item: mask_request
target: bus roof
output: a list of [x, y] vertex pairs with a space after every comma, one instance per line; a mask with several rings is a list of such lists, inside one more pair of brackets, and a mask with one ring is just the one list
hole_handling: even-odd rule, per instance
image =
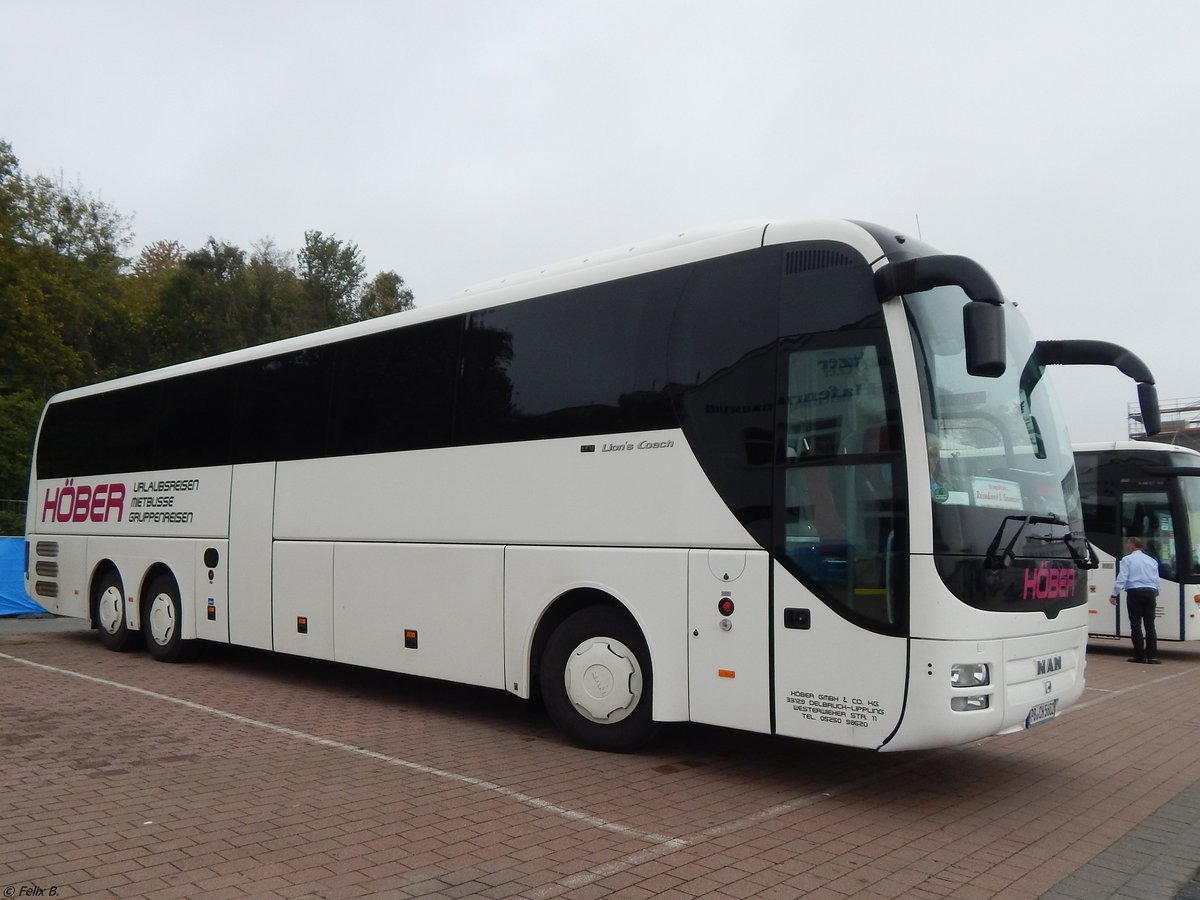
[[1200, 452], [1192, 448], [1155, 441], [1122, 440], [1120, 441], [1079, 443], [1073, 444], [1072, 449], [1077, 452], [1128, 451], [1173, 452], [1200, 457]]
[[869, 263], [877, 263], [884, 251], [863, 226], [843, 219], [820, 220], [734, 223], [687, 230], [532, 269], [472, 286], [450, 298], [402, 312], [197, 359], [60, 392], [49, 399], [52, 403], [295, 351], [440, 318], [583, 287], [774, 244], [808, 240], [839, 241], [857, 249]]

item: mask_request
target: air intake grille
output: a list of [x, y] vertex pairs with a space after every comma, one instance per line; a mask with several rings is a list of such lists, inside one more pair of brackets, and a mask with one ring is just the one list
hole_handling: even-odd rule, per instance
[[854, 262], [853, 258], [846, 253], [835, 249], [813, 249], [794, 250], [787, 252], [785, 257], [784, 274], [789, 275], [850, 265]]
[[[36, 557], [34, 561], [34, 570], [39, 579], [49, 579], [58, 577], [59, 569], [56, 559], [59, 555], [59, 543], [55, 541], [38, 541], [34, 546]], [[57, 582], [49, 580], [36, 580], [34, 590], [37, 596], [49, 599], [56, 599], [59, 594], [59, 587]]]

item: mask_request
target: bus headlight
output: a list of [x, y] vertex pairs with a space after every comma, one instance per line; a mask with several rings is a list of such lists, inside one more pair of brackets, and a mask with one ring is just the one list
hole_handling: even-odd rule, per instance
[[961, 663], [952, 665], [950, 671], [950, 682], [952, 687], [960, 688], [986, 686], [990, 684], [990, 666], [986, 663]]
[[990, 708], [990, 695], [984, 694], [985, 695], [967, 696], [958, 696], [951, 698], [951, 709], [956, 712], [983, 710]]

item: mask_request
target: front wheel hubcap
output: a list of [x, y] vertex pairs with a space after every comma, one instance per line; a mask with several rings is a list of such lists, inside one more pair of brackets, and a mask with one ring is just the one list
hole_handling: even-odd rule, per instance
[[642, 695], [643, 679], [640, 666], [635, 655], [626, 645], [612, 638], [591, 638], [579, 644], [568, 658], [565, 669], [565, 686], [568, 697], [577, 710], [590, 721], [603, 724], [612, 724], [627, 718], [636, 707]]

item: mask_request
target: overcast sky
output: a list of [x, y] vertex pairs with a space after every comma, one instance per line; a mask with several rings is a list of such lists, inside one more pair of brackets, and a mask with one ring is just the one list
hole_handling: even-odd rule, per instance
[[[1089, 338], [1122, 343], [1150, 364], [1163, 399], [1200, 397], [1200, 370], [1193, 355], [1200, 317], [1186, 280], [1196, 271], [1196, 211], [1200, 197], [1200, 5], [1182, 0], [867, 3], [850, 0], [682, 0], [373, 2], [0, 0], [0, 137], [10, 142], [26, 174], [62, 175], [133, 218], [136, 251], [160, 238], [198, 249], [211, 236], [247, 249], [264, 237], [295, 251], [311, 228], [359, 245], [370, 273], [395, 269], [426, 306], [482, 280], [691, 227], [748, 219], [854, 218], [920, 235], [943, 251], [976, 257], [1043, 338]], [[1076, 440], [1122, 439], [1136, 386], [1111, 368], [1054, 369]]]

